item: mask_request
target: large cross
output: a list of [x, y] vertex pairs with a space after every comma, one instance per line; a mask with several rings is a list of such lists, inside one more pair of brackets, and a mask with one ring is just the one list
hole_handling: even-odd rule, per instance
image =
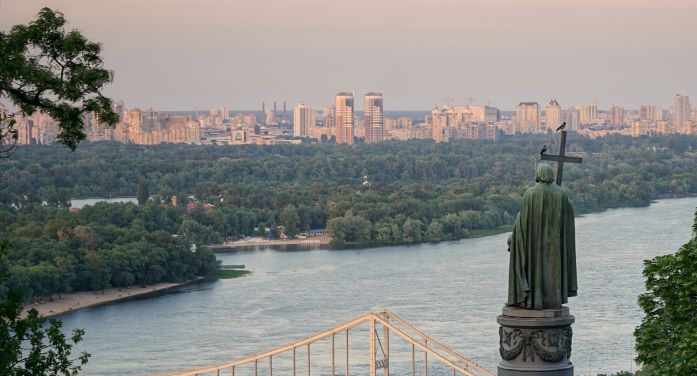
[[573, 157], [565, 155], [566, 131], [561, 131], [561, 140], [559, 150], [559, 154], [557, 155], [541, 154], [541, 159], [544, 160], [554, 161], [557, 162], [558, 170], [557, 168], [556, 183], [560, 187], [562, 183], [563, 168], [563, 164], [566, 162], [571, 163], [582, 163], [582, 158], [578, 157]]

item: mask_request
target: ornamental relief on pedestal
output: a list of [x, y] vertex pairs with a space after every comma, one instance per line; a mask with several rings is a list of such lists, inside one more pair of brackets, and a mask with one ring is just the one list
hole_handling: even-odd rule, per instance
[[499, 329], [500, 341], [500, 354], [503, 359], [509, 361], [515, 359], [522, 354], [522, 358], [523, 362], [535, 362], [535, 356], [546, 362], [558, 362], [571, 357], [572, 328], [568, 327], [555, 329], [531, 329], [509, 328], [501, 326]]

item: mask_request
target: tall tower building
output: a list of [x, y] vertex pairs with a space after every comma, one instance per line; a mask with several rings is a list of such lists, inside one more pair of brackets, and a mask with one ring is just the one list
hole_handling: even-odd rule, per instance
[[566, 110], [562, 110], [561, 114], [561, 118], [562, 122], [568, 123], [566, 129], [575, 131], [579, 129], [580, 119], [580, 112], [574, 108], [570, 108]]
[[660, 106], [650, 105], [640, 105], [639, 116], [640, 120], [658, 121], [663, 120], [663, 112]]
[[335, 95], [335, 113], [336, 135], [336, 142], [342, 144], [353, 144], [354, 130], [354, 97], [352, 93], [346, 92], [341, 92]]
[[540, 131], [540, 121], [539, 106], [537, 102], [521, 102], [516, 108], [516, 133], [536, 133]]
[[293, 135], [296, 137], [304, 137], [308, 136], [310, 131], [314, 125], [315, 115], [314, 109], [305, 107], [304, 102], [300, 102], [293, 110]]
[[673, 120], [673, 124], [674, 128], [678, 133], [682, 133], [687, 134], [691, 133], [691, 125], [689, 121], [690, 120], [691, 108], [689, 98], [680, 94], [676, 94], [675, 99], [675, 106]]
[[431, 138], [438, 143], [449, 141], [450, 130], [449, 123], [448, 108], [444, 108], [440, 109], [436, 107], [432, 109], [431, 116], [431, 128], [432, 134]]
[[586, 125], [594, 123], [598, 116], [597, 111], [597, 104], [592, 104], [588, 105], [584, 105], [575, 107], [579, 110], [580, 117], [580, 121], [581, 125]]
[[34, 128], [34, 120], [23, 117], [18, 120], [16, 127], [17, 133], [17, 145], [29, 145], [35, 143], [36, 140], [33, 138]]
[[142, 119], [142, 111], [136, 107], [135, 109], [127, 110], [125, 113], [123, 121], [129, 125], [131, 131], [136, 132], [143, 132]]
[[556, 100], [557, 99], [552, 99], [546, 107], [545, 110], [545, 114], [546, 126], [548, 130], [555, 131], [557, 127], [562, 123], [561, 114], [561, 108]]
[[364, 116], [365, 138], [365, 143], [375, 143], [384, 141], [383, 107], [383, 97], [382, 93], [373, 92], [365, 93], [364, 100]]
[[142, 111], [141, 120], [141, 125], [144, 131], [151, 131], [159, 128], [158, 114], [152, 107]]
[[614, 125], [620, 125], [624, 124], [624, 109], [621, 107], [616, 105], [611, 107], [611, 124]]

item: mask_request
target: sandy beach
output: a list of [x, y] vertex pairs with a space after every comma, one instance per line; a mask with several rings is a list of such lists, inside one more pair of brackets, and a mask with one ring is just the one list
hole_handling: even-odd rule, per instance
[[226, 249], [231, 249], [244, 247], [259, 246], [297, 245], [327, 245], [332, 241], [331, 237], [326, 235], [321, 235], [319, 236], [314, 236], [301, 239], [280, 239], [270, 240], [260, 237], [256, 237], [220, 244], [214, 244], [208, 246], [213, 250]]
[[146, 287], [114, 288], [96, 292], [90, 291], [76, 292], [62, 295], [61, 299], [58, 299], [58, 294], [54, 295], [54, 300], [45, 302], [26, 305], [24, 309], [24, 315], [28, 309], [35, 308], [41, 316], [48, 317], [55, 316], [72, 311], [84, 308], [114, 303], [115, 302], [162, 293], [173, 288], [199, 281], [199, 279], [182, 283], [160, 283]]

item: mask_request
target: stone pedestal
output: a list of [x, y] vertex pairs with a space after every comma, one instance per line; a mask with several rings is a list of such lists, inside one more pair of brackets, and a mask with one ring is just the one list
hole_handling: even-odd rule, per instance
[[499, 329], [500, 341], [500, 353], [502, 360], [498, 366], [498, 376], [531, 376], [535, 375], [554, 376], [573, 376], [573, 365], [569, 360], [571, 353], [572, 333], [571, 324], [575, 321], [574, 316], [570, 315], [568, 307], [554, 310], [530, 310], [505, 306], [501, 315], [497, 317], [497, 322], [501, 325]]

